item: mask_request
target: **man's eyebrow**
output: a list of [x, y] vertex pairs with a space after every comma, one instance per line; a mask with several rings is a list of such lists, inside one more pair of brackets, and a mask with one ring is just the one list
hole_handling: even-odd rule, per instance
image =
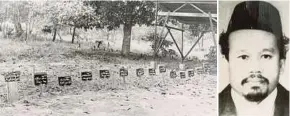
[[269, 52], [274, 53], [275, 51], [275, 49], [273, 48], [266, 48], [261, 51], [263, 52]]
[[247, 50], [243, 49], [239, 50], [238, 51], [237, 49], [236, 54], [247, 53], [248, 53]]
[[242, 49], [240, 50], [236, 51], [238, 52], [246, 52], [248, 50]]

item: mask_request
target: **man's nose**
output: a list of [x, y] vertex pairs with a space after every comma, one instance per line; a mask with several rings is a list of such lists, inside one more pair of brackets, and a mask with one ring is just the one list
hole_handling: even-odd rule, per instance
[[261, 73], [261, 66], [259, 62], [257, 61], [252, 61], [250, 64], [249, 70], [250, 68], [250, 73], [257, 74], [257, 73]]

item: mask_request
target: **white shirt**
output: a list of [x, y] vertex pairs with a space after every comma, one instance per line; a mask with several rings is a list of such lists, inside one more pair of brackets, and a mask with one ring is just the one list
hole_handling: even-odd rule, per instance
[[231, 95], [233, 99], [236, 109], [237, 113], [237, 116], [273, 116], [274, 114], [275, 104], [275, 100], [277, 96], [277, 88], [275, 88], [273, 92], [269, 95], [262, 101], [260, 103], [250, 102], [243, 97], [245, 96], [242, 96], [232, 89], [231, 90]]

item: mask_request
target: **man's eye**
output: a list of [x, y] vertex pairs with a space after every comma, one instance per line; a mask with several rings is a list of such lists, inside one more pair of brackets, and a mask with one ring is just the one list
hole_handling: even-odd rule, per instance
[[265, 54], [261, 56], [263, 59], [271, 59], [272, 57], [272, 55]]
[[242, 56], [238, 56], [238, 58], [245, 60], [249, 58], [249, 56], [245, 55], [240, 55]]

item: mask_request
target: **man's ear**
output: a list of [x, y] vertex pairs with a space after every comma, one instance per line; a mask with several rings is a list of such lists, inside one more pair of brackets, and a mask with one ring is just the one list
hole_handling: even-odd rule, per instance
[[280, 75], [284, 72], [285, 66], [285, 59], [280, 59], [280, 73], [279, 71]]

